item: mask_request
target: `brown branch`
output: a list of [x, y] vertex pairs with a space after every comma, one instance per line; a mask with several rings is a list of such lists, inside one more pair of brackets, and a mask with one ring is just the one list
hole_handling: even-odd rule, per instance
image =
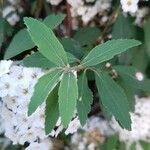
[[66, 35], [69, 37], [71, 37], [72, 33], [72, 18], [70, 10], [71, 7], [69, 3], [66, 1], [66, 4], [67, 8], [66, 6], [67, 12], [66, 25]]
[[97, 43], [102, 43], [103, 40], [105, 40], [105, 38], [110, 29], [110, 28], [116, 19], [117, 18], [120, 7], [118, 7], [118, 9], [114, 12], [112, 14], [107, 22], [105, 27], [100, 37], [97, 41]]
[[37, 7], [36, 5], [35, 16], [37, 18], [39, 18], [41, 11], [43, 7], [43, 0], [37, 0], [37, 5], [36, 3]]

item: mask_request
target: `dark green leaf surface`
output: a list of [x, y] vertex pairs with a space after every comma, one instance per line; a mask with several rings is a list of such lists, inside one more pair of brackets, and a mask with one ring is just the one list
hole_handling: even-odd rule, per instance
[[114, 135], [110, 137], [106, 140], [106, 150], [115, 150], [117, 146], [118, 138], [118, 136], [116, 135]]
[[34, 67], [47, 68], [51, 68], [57, 66], [55, 64], [51, 62], [39, 52], [37, 52], [23, 59], [22, 64], [27, 67]]
[[88, 87], [87, 76], [86, 78], [86, 74], [85, 72], [81, 74], [78, 80], [79, 96], [79, 98], [77, 102], [77, 109], [81, 125], [83, 126], [86, 122], [88, 115], [89, 111], [90, 113], [92, 101], [93, 100], [93, 96], [91, 91]]
[[108, 41], [105, 43], [97, 46], [93, 49], [92, 50], [83, 60], [81, 63], [81, 65], [85, 67], [88, 66], [94, 66], [98, 64], [108, 60], [112, 58], [116, 55], [121, 53], [129, 49], [130, 48], [137, 46], [141, 44], [142, 43], [136, 40], [130, 39], [119, 39], [117, 40], [112, 40]]
[[63, 78], [60, 84], [58, 95], [59, 95], [59, 110], [61, 118], [61, 120], [63, 124], [64, 127], [66, 128], [71, 119], [72, 119], [74, 111], [75, 111], [76, 107], [77, 100], [78, 96], [78, 91], [77, 80], [73, 73], [72, 72], [68, 72], [63, 75]]
[[35, 45], [32, 41], [26, 29], [23, 29], [19, 31], [13, 38], [10, 44], [7, 49], [4, 57], [5, 59], [9, 59], [21, 53], [34, 47]]
[[84, 54], [84, 53], [81, 49], [81, 47], [79, 43], [80, 42], [75, 41], [74, 39], [68, 38], [62, 38], [60, 41], [67, 52], [71, 53], [72, 54], [78, 58], [79, 59], [81, 59]]
[[72, 54], [68, 52], [67, 51], [67, 56], [69, 64], [70, 63], [75, 63], [80, 61]]
[[4, 27], [3, 22], [4, 22], [2, 17], [0, 17], [0, 48], [1, 46], [3, 41], [4, 35]]
[[59, 24], [62, 24], [60, 23], [64, 20], [65, 16], [64, 14], [59, 13], [57, 14], [51, 14], [45, 18], [43, 22], [44, 24], [52, 29], [56, 28]]
[[137, 80], [136, 75], [137, 72], [139, 72], [137, 69], [131, 66], [115, 66], [114, 68], [119, 74], [119, 75], [126, 84], [128, 84], [128, 86], [130, 86], [136, 89], [142, 89], [140, 90], [150, 91], [150, 80], [146, 78], [141, 81]]
[[46, 134], [49, 134], [55, 126], [59, 117], [59, 112], [58, 97], [58, 91], [57, 86], [49, 95], [46, 101], [46, 105], [45, 116], [45, 130]]
[[[22, 64], [23, 65], [27, 67], [34, 67], [47, 68], [45, 69], [55, 67], [57, 66], [55, 64], [51, 62], [39, 52], [35, 52], [35, 53], [23, 59]], [[72, 63], [80, 61], [76, 58], [76, 57], [69, 53], [67, 53], [67, 55], [69, 63]]]
[[29, 104], [28, 114], [30, 115], [36, 110], [38, 106], [42, 104], [46, 99], [51, 91], [52, 91], [59, 81], [60, 79], [60, 75], [61, 77], [62, 71], [60, 70], [52, 70], [47, 74], [45, 75], [40, 78], [35, 86], [34, 92], [32, 98], [31, 96], [31, 100]]
[[80, 43], [81, 45], [82, 46], [86, 45], [93, 44], [97, 41], [96, 40], [100, 35], [100, 30], [96, 27], [83, 27], [85, 28], [80, 28], [76, 33], [74, 36], [74, 39]]
[[[134, 143], [131, 145], [129, 150], [136, 150], [136, 143]], [[144, 150], [145, 150], [145, 149], [144, 148]]]
[[144, 26], [144, 30], [145, 42], [146, 48], [149, 56], [150, 58], [150, 16], [149, 18], [145, 24]]
[[63, 47], [59, 41], [54, 34], [53, 31], [44, 24], [41, 22], [37, 20], [32, 18], [27, 18], [27, 16], [24, 20], [26, 25], [28, 29], [28, 31], [33, 41], [38, 48], [39, 52], [52, 62], [56, 64], [58, 66], [66, 66], [68, 63], [66, 52], [65, 52]]
[[143, 150], [150, 150], [150, 143], [149, 142], [141, 141], [140, 142], [141, 147], [142, 145]]
[[135, 106], [135, 92], [132, 87], [125, 82], [119, 77], [119, 79], [118, 77], [119, 81], [117, 80], [119, 85], [124, 89], [125, 94], [126, 94], [129, 105], [130, 111], [132, 111], [133, 113]]
[[131, 23], [127, 17], [125, 17], [120, 13], [117, 18], [112, 30], [112, 38], [114, 39], [118, 39], [133, 38], [134, 36], [134, 27]]
[[131, 121], [129, 113], [129, 106], [126, 95], [125, 94], [123, 90], [116, 82], [111, 79], [111, 77], [105, 73], [100, 72], [98, 73], [99, 72], [95, 73], [96, 80], [96, 84], [98, 89], [99, 95], [101, 99], [103, 106], [113, 115], [114, 115], [116, 120], [119, 121], [119, 122], [123, 128], [125, 128], [129, 130], [131, 130]]

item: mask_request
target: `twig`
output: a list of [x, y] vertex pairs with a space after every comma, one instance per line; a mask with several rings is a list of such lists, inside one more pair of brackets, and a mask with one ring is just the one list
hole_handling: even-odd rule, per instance
[[71, 8], [70, 4], [66, 1], [66, 4], [67, 8], [66, 6], [67, 12], [67, 20], [66, 31], [66, 35], [69, 37], [71, 37], [72, 33], [72, 19], [70, 9]]
[[112, 14], [107, 22], [105, 27], [100, 37], [97, 41], [98, 43], [102, 43], [102, 42], [105, 38], [105, 37], [107, 34], [109, 30], [111, 25], [113, 24], [116, 19], [118, 15], [118, 12], [120, 8], [119, 6], [118, 9], [113, 13]]

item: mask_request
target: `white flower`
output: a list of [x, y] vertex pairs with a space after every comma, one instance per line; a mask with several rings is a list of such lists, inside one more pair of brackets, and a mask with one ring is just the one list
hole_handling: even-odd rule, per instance
[[0, 62], [0, 77], [5, 74], [9, 72], [10, 66], [12, 65], [12, 61], [11, 60], [7, 61], [8, 60], [3, 60], [1, 61]]
[[150, 98], [140, 98], [136, 97], [136, 101], [135, 110], [132, 114], [131, 112], [132, 128], [131, 132], [126, 130], [121, 128], [115, 120], [113, 120], [112, 127], [117, 131], [119, 135], [119, 139], [127, 144], [127, 146], [131, 145], [133, 142], [137, 142], [141, 140], [144, 141], [149, 141], [150, 139], [150, 106]]
[[145, 78], [144, 77], [143, 73], [139, 72], [138, 71], [135, 75], [137, 79], [137, 80], [141, 81]]
[[14, 12], [11, 16], [7, 17], [7, 21], [8, 21], [10, 25], [14, 26], [20, 19], [19, 15], [18, 15], [15, 13]]
[[4, 8], [2, 14], [3, 12], [3, 17], [5, 17], [3, 18], [8, 17], [6, 16], [15, 11], [15, 8], [12, 6], [8, 6]]
[[53, 148], [52, 142], [48, 139], [47, 139], [43, 140], [43, 141], [39, 143], [35, 142], [30, 144], [25, 150], [52, 150]]
[[16, 5], [17, 4], [17, 0], [8, 0], [12, 5]]
[[135, 13], [136, 12], [138, 8], [138, 4], [139, 0], [121, 0], [120, 3], [121, 1], [122, 8], [124, 12]]
[[76, 118], [71, 121], [68, 126], [68, 127], [65, 132], [66, 135], [71, 134], [77, 131], [81, 126], [80, 122], [77, 116]]
[[48, 2], [52, 5], [57, 5], [63, 0], [45, 0]]
[[5, 74], [7, 75], [2, 76], [0, 79], [0, 97], [4, 97], [8, 95], [9, 94], [11, 96], [15, 96], [16, 94], [16, 90], [15, 92], [16, 85], [13, 79], [8, 76], [10, 75]]

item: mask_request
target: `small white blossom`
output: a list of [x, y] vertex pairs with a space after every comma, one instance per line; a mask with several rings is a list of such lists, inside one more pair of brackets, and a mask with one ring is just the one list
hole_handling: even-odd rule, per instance
[[69, 124], [67, 129], [66, 129], [65, 133], [67, 136], [70, 132], [71, 134], [77, 131], [77, 128], [78, 130], [81, 126], [80, 122], [77, 116], [76, 118], [72, 120]]
[[11, 60], [7, 61], [8, 60], [4, 60], [0, 61], [0, 77], [5, 74], [9, 72], [10, 70], [10, 66], [12, 65], [12, 61]]
[[139, 72], [137, 72], [135, 76], [136, 76], [137, 80], [141, 81], [145, 78], [144, 77], [143, 73]]
[[138, 4], [139, 0], [121, 0], [120, 3], [121, 1], [122, 8], [124, 12], [135, 13], [136, 12], [138, 8]]
[[144, 141], [150, 141], [150, 109], [150, 98], [140, 98], [136, 97], [136, 101], [135, 110], [132, 114], [131, 112], [132, 127], [131, 125], [132, 129], [131, 131], [130, 131], [123, 129], [119, 126], [117, 122], [113, 119], [113, 122], [111, 124], [112, 126], [119, 135], [119, 138], [120, 140], [125, 142], [128, 148], [132, 143], [137, 142], [141, 140]]
[[45, 0], [48, 2], [52, 5], [57, 5], [63, 0]]

